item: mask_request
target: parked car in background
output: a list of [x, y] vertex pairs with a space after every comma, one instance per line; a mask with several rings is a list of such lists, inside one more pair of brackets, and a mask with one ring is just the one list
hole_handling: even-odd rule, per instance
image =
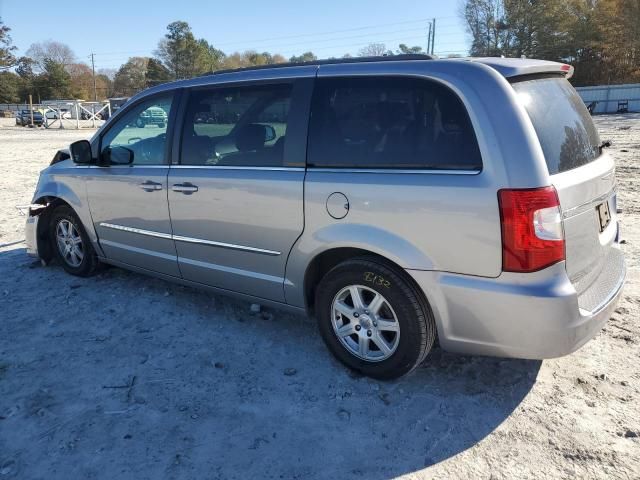
[[[568, 355], [592, 338], [608, 320], [622, 292], [626, 269], [619, 242], [614, 158], [606, 151], [585, 105], [567, 79], [573, 71], [569, 65], [525, 59], [433, 59], [420, 55], [338, 60], [225, 72], [154, 87], [134, 97], [90, 139], [76, 142], [41, 173], [26, 226], [27, 251], [47, 262], [55, 258], [70, 275], [88, 276], [103, 262], [189, 285], [314, 315], [327, 348], [345, 365], [371, 377], [387, 379], [406, 374], [422, 362], [437, 340], [443, 349], [460, 353], [536, 359]], [[158, 128], [140, 129], [153, 122]]]
[[58, 119], [59, 116], [63, 119], [70, 119], [73, 117], [72, 116], [71, 112], [63, 110], [60, 111], [60, 116], [57, 111], [53, 110], [47, 110], [44, 116], [48, 119]]
[[32, 117], [33, 119], [33, 126], [42, 126], [44, 121], [42, 113], [38, 111], [34, 110], [32, 115], [31, 110], [22, 110], [16, 114], [16, 125], [25, 126], [32, 126]]
[[139, 128], [143, 128], [149, 125], [154, 125], [160, 128], [164, 128], [167, 123], [167, 114], [162, 108], [156, 107], [150, 107], [140, 114], [136, 120], [135, 125]]

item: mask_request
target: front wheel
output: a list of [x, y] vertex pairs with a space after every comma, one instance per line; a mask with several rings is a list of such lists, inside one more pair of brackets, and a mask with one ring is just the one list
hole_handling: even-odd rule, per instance
[[396, 378], [410, 372], [423, 361], [435, 342], [436, 328], [431, 309], [426, 301], [407, 278], [405, 273], [374, 258], [363, 257], [343, 262], [328, 272], [321, 281], [316, 292], [316, 313], [320, 332], [330, 351], [348, 367], [370, 377], [384, 380]]
[[92, 275], [96, 270], [99, 264], [96, 254], [86, 233], [79, 219], [75, 213], [70, 207], [64, 206], [60, 206], [53, 212], [50, 225], [50, 237], [56, 257], [66, 271], [73, 275], [85, 277]]

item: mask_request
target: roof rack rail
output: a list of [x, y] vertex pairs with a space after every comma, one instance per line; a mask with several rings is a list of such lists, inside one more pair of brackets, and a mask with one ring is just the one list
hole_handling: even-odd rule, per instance
[[325, 59], [303, 62], [291, 62], [245, 67], [240, 68], [219, 70], [203, 74], [202, 76], [214, 75], [239, 72], [248, 71], [293, 67], [304, 66], [314, 66], [340, 64], [378, 62], [392, 61], [425, 60], [431, 60], [438, 57], [425, 54], [401, 54], [397, 55], [356, 57], [335, 59]]

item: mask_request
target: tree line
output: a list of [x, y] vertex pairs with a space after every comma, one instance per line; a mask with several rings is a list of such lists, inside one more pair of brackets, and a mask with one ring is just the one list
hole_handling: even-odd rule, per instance
[[[539, 58], [569, 63], [575, 66], [574, 86], [640, 82], [640, 0], [462, 0], [461, 13], [471, 38], [470, 55], [475, 56], [497, 56]], [[253, 50], [227, 54], [202, 38], [196, 38], [187, 22], [177, 21], [169, 24], [152, 57], [131, 57], [117, 69], [98, 69], [94, 78], [98, 99], [119, 96], [130, 96], [143, 89], [173, 80], [190, 78], [218, 70], [279, 63], [312, 61], [318, 59], [312, 51], [286, 58], [280, 54]], [[73, 98], [89, 100], [94, 98], [93, 72], [86, 62], [80, 61], [70, 47], [57, 41], [48, 41], [32, 44], [23, 57], [16, 57], [9, 29], [0, 18], [0, 103], [24, 102], [30, 93], [35, 101]], [[369, 56], [423, 53], [422, 47], [401, 44], [394, 51], [382, 43], [372, 43], [355, 53], [361, 56]]]
[[475, 56], [495, 56], [536, 58], [569, 63], [575, 67], [575, 73], [572, 83], [577, 86], [607, 84], [640, 83], [640, 0], [464, 0], [462, 4], [462, 14], [471, 37], [470, 55]]
[[[173, 80], [186, 79], [223, 69], [230, 69], [288, 62], [302, 62], [318, 60], [311, 50], [285, 59], [283, 55], [251, 50], [227, 54], [211, 45], [206, 39], [195, 37], [188, 23], [183, 21], [177, 21], [169, 24], [152, 57], [133, 56], [117, 69], [99, 69], [96, 75], [96, 91], [99, 99], [121, 96], [130, 96], [146, 88]], [[92, 70], [85, 62], [79, 62], [71, 47], [56, 41], [46, 41], [32, 44], [22, 57], [17, 58], [13, 53], [18, 49], [11, 43], [10, 30], [0, 19], [0, 103], [10, 103], [25, 102], [30, 93], [36, 102], [51, 99], [94, 99], [94, 88]], [[378, 55], [390, 55], [404, 53], [422, 53], [422, 47], [402, 44], [394, 51], [387, 49], [384, 44], [373, 43], [356, 52], [359, 56]]]

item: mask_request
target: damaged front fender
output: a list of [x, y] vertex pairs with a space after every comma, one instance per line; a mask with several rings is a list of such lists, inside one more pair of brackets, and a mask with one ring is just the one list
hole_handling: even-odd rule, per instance
[[[46, 211], [50, 204], [32, 204], [22, 207], [16, 207], [21, 211], [26, 211], [25, 240], [27, 253], [28, 255], [41, 258], [40, 251], [44, 249], [39, 248], [39, 222], [42, 213]], [[45, 255], [45, 258], [42, 258], [43, 262], [48, 262], [48, 255]]]

